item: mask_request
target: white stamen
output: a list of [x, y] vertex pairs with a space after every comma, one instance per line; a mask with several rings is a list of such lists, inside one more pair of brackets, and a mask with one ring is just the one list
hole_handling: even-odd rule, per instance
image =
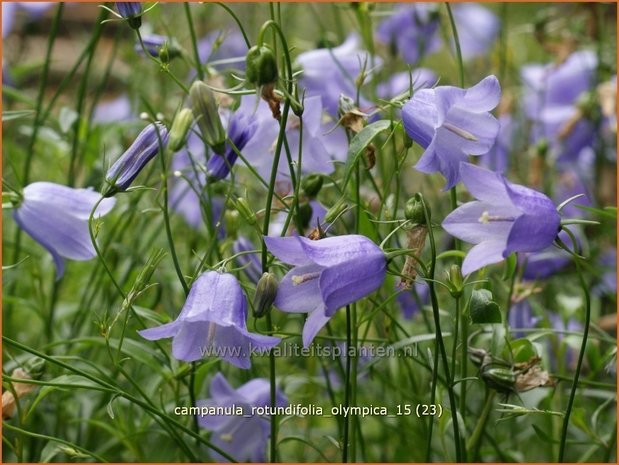
[[231, 442], [233, 438], [233, 435], [228, 433], [223, 433], [225, 434], [221, 434], [220, 437], [221, 440], [227, 442]]
[[442, 126], [446, 129], [463, 138], [470, 141], [477, 142], [478, 140], [475, 136], [468, 132], [456, 126], [455, 126], [448, 122], [443, 122]]
[[320, 276], [320, 272], [313, 272], [315, 273], [310, 273], [302, 275], [298, 275], [292, 276], [291, 280], [294, 286], [302, 284], [306, 282], [317, 278]]
[[501, 222], [499, 221], [511, 222], [515, 221], [515, 218], [513, 217], [491, 216], [488, 211], [484, 211], [481, 215], [478, 220], [478, 222], [483, 224], [487, 224], [491, 222]]
[[484, 211], [480, 217], [478, 221], [483, 224], [485, 224], [489, 223], [490, 219], [490, 216], [488, 211]]

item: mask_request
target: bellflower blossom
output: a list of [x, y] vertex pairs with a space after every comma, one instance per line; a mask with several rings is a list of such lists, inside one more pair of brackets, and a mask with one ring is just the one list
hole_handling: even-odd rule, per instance
[[404, 5], [399, 5], [391, 16], [380, 23], [376, 32], [377, 40], [389, 46], [393, 52], [398, 52], [406, 63], [415, 64], [423, 57], [439, 50], [441, 46], [439, 14], [438, 9], [440, 5], [429, 3], [415, 3]]
[[138, 16], [142, 13], [142, 6], [141, 2], [116, 2], [116, 7], [120, 15], [124, 18], [130, 18]]
[[[252, 379], [236, 389], [232, 388], [223, 375], [219, 371], [210, 382], [210, 399], [196, 401], [197, 407], [232, 408], [239, 405], [243, 410], [243, 415], [230, 414], [226, 415], [212, 415], [198, 416], [198, 423], [200, 427], [213, 431], [210, 440], [212, 444], [216, 446], [240, 462], [266, 462], [266, 449], [270, 434], [270, 417], [252, 415], [252, 407], [270, 407], [270, 384], [268, 380], [261, 378]], [[288, 404], [288, 400], [281, 390], [277, 387], [275, 407], [284, 407]], [[211, 450], [208, 454], [219, 463], [227, 461], [223, 456]]]
[[[76, 189], [49, 182], [35, 182], [25, 187], [23, 193], [23, 201], [19, 207], [13, 211], [13, 216], [17, 224], [52, 255], [56, 269], [56, 280], [60, 279], [64, 273], [64, 258], [80, 261], [90, 260], [97, 255], [90, 237], [88, 222], [92, 210], [100, 198], [100, 194], [90, 189]], [[116, 199], [104, 199], [100, 204], [95, 213], [95, 217], [107, 214], [113, 207]]]
[[[338, 117], [340, 94], [353, 98], [357, 95], [355, 80], [361, 71], [363, 62], [367, 60], [366, 74], [370, 72], [371, 65], [369, 61], [369, 53], [359, 48], [360, 39], [357, 35], [352, 34], [347, 37], [346, 41], [337, 47], [317, 49], [301, 53], [297, 58], [297, 62], [304, 69], [299, 81], [300, 90], [305, 88], [307, 97], [321, 95], [323, 108], [334, 118]], [[373, 105], [361, 95], [360, 104], [362, 109]], [[380, 66], [383, 62], [375, 56], [374, 68]]]
[[461, 3], [453, 5], [452, 10], [457, 30], [463, 59], [467, 60], [481, 55], [485, 55], [491, 47], [498, 36], [500, 28], [500, 22], [496, 15], [490, 10], [476, 3]]
[[[171, 184], [169, 192], [169, 201], [171, 209], [183, 217], [189, 226], [195, 229], [200, 229], [204, 224], [206, 217], [201, 203], [210, 203], [211, 209], [211, 216], [213, 227], [217, 226], [221, 221], [225, 204], [221, 197], [214, 196], [209, 199], [206, 187], [207, 181], [205, 171], [206, 158], [204, 152], [204, 143], [195, 133], [191, 132], [187, 141], [187, 148], [176, 153], [172, 161], [171, 168], [175, 176], [171, 178]], [[225, 228], [220, 225], [217, 231], [217, 236], [220, 240], [225, 238]]]
[[489, 112], [499, 104], [501, 92], [498, 80], [495, 76], [488, 76], [476, 85], [468, 89], [449, 86], [439, 86], [433, 89], [422, 89], [415, 93], [402, 109], [404, 126], [408, 135], [426, 150], [415, 166], [417, 170], [426, 173], [440, 172], [447, 180], [445, 189], [451, 189], [460, 179], [459, 167], [461, 161], [466, 161], [468, 155], [481, 155], [487, 153], [494, 145], [499, 129], [499, 123]]
[[168, 131], [162, 123], [156, 122], [148, 125], [138, 136], [134, 142], [116, 161], [108, 170], [106, 176], [106, 181], [109, 186], [105, 194], [106, 198], [120, 191], [125, 191], [131, 184], [147, 163], [159, 152], [160, 148], [164, 148], [168, 138]]
[[468, 253], [463, 263], [462, 270], [463, 274], [469, 274], [487, 265], [499, 262], [514, 252], [533, 252], [541, 250], [551, 245], [559, 231], [560, 217], [551, 200], [544, 195], [526, 187], [509, 183], [504, 176], [467, 163], [462, 163], [460, 168], [463, 181], [469, 192], [478, 200], [466, 203], [449, 214], [441, 225], [450, 235], [475, 245]]
[[264, 237], [265, 243], [269, 251], [283, 262], [296, 266], [282, 278], [274, 305], [283, 311], [309, 313], [303, 331], [303, 342], [305, 347], [309, 346], [315, 336], [334, 314], [337, 309], [363, 298], [380, 287], [385, 279], [386, 269], [386, 258], [381, 249], [365, 236], [357, 235], [345, 235], [313, 241], [301, 236], [285, 237]]
[[561, 64], [535, 64], [524, 66], [521, 72], [522, 81], [525, 87], [524, 102], [525, 113], [534, 123], [532, 134], [533, 143], [546, 138], [561, 162], [566, 161], [572, 162], [576, 160], [583, 149], [592, 145], [595, 137], [594, 124], [586, 118], [579, 106], [579, 100], [584, 93], [591, 90], [594, 85], [598, 62], [594, 51], [579, 51], [572, 54]]
[[[290, 114], [285, 132], [293, 161], [298, 160], [299, 144], [302, 144], [302, 155], [301, 166], [303, 174], [314, 173], [330, 174], [335, 171], [335, 162], [344, 162], [347, 154], [348, 142], [344, 129], [339, 126], [334, 129], [336, 121], [325, 117], [320, 96], [304, 98], [303, 127], [303, 134], [301, 135], [299, 117]], [[264, 179], [269, 179], [272, 168], [275, 149], [279, 131], [279, 124], [272, 116], [266, 105], [259, 105], [256, 109], [256, 101], [254, 96], [244, 96], [241, 101], [241, 105], [237, 111], [251, 113], [256, 110], [253, 116], [258, 125], [256, 132], [260, 136], [252, 138], [245, 147], [244, 154], [249, 162]], [[283, 183], [289, 183], [290, 171], [283, 148], [278, 170], [278, 182]]]
[[376, 90], [377, 96], [385, 100], [394, 98], [403, 93], [408, 92], [412, 81], [414, 92], [424, 88], [431, 88], [438, 80], [436, 74], [431, 70], [427, 68], [418, 68], [410, 72], [402, 72], [393, 74], [388, 80], [378, 84]]
[[[248, 142], [256, 132], [258, 125], [251, 115], [242, 111], [236, 111], [230, 115], [227, 126], [227, 136], [234, 145], [238, 151], [242, 151]], [[237, 153], [227, 141], [223, 155], [214, 153], [208, 161], [206, 167], [206, 173], [208, 178], [212, 180], [220, 180], [226, 178], [238, 157]]]
[[207, 35], [198, 42], [198, 52], [201, 63], [207, 63], [225, 60], [227, 63], [221, 63], [211, 66], [215, 69], [220, 70], [234, 66], [234, 68], [242, 70], [245, 69], [245, 58], [248, 48], [242, 35], [237, 29], [232, 31], [213, 31]]
[[164, 338], [173, 338], [172, 353], [176, 359], [191, 362], [209, 355], [217, 356], [237, 367], [247, 369], [251, 366], [250, 353], [253, 348], [262, 349], [270, 349], [279, 343], [280, 338], [251, 333], [246, 328], [247, 302], [239, 283], [232, 274], [209, 271], [199, 276], [192, 285], [189, 294], [180, 314], [175, 321], [157, 327], [139, 331], [140, 335], [148, 340], [158, 340]]

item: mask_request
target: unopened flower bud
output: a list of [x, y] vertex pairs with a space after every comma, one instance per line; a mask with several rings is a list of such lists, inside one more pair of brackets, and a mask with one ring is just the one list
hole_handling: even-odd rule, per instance
[[456, 299], [462, 295], [463, 285], [463, 279], [460, 267], [456, 264], [452, 264], [450, 269], [447, 273], [448, 278], [447, 283], [451, 296]]
[[[417, 193], [411, 198], [407, 202], [405, 208], [405, 218], [413, 223], [425, 225], [426, 221], [424, 207], [421, 194]], [[428, 213], [430, 214], [429, 208]]]
[[253, 302], [253, 310], [255, 318], [260, 318], [269, 312], [277, 294], [278, 286], [277, 280], [273, 274], [266, 272], [262, 274], [262, 275], [257, 284]]
[[249, 225], [256, 225], [256, 218], [255, 214], [249, 205], [246, 199], [242, 197], [238, 197], [234, 202], [234, 206], [241, 215]]
[[310, 198], [315, 198], [320, 191], [322, 187], [324, 179], [322, 175], [317, 173], [312, 173], [307, 176], [302, 180], [302, 184], [301, 186], [305, 194]]
[[249, 49], [246, 56], [246, 77], [249, 82], [259, 87], [268, 84], [274, 83], [277, 79], [278, 75], [277, 62], [271, 49], [265, 45], [258, 46], [256, 45]]
[[193, 122], [193, 115], [192, 110], [188, 108], [184, 108], [176, 115], [170, 131], [168, 146], [171, 150], [175, 152], [181, 149], [185, 144], [187, 134]]
[[241, 225], [241, 217], [238, 211], [234, 210], [226, 210], [224, 214], [225, 228], [226, 232], [233, 238], [235, 238], [238, 231]]
[[125, 191], [130, 185], [144, 167], [159, 151], [165, 147], [168, 139], [168, 132], [164, 125], [158, 121], [147, 126], [138, 136], [134, 142], [118, 159], [110, 168], [106, 175], [106, 182], [108, 187], [104, 194], [105, 197], [110, 197], [119, 192]]
[[116, 2], [116, 7], [119, 13], [122, 17], [126, 19], [130, 27], [134, 29], [139, 29], [141, 25], [142, 6], [141, 2]]
[[305, 228], [308, 227], [310, 221], [312, 216], [312, 208], [310, 204], [306, 202], [299, 204], [298, 209], [299, 220], [301, 225]]
[[224, 154], [225, 148], [226, 134], [220, 119], [214, 94], [207, 85], [200, 81], [195, 81], [190, 88], [190, 97], [192, 105], [192, 109], [202, 135], [207, 144], [218, 154]]

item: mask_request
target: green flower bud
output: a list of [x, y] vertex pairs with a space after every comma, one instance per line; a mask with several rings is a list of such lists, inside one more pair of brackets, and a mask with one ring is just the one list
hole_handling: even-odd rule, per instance
[[460, 267], [454, 263], [447, 274], [448, 280], [447, 284], [452, 297], [457, 299], [462, 295], [463, 287], [463, 279]]
[[246, 75], [247, 81], [259, 87], [264, 86], [262, 85], [273, 83], [277, 80], [278, 76], [277, 62], [271, 49], [265, 45], [260, 46], [254, 46], [247, 51], [246, 60]]
[[234, 206], [248, 224], [252, 226], [256, 224], [256, 218], [255, 214], [249, 205], [246, 199], [242, 197], [238, 197], [234, 202]]
[[264, 272], [258, 282], [253, 302], [253, 313], [255, 318], [260, 318], [269, 312], [277, 294], [278, 286], [277, 280], [273, 274], [266, 272]]
[[[407, 202], [405, 208], [405, 218], [413, 223], [418, 224], [425, 225], [426, 223], [425, 213], [421, 194], [417, 193], [411, 198]], [[428, 212], [431, 218], [430, 212], [428, 208]]]
[[218, 154], [224, 154], [225, 148], [226, 134], [220, 119], [214, 94], [202, 81], [195, 81], [190, 88], [190, 97], [192, 105], [193, 114], [196, 119], [202, 135], [207, 144]]
[[302, 181], [301, 187], [306, 195], [310, 198], [315, 198], [320, 191], [322, 187], [324, 179], [322, 175], [316, 173], [312, 173], [305, 177]]
[[188, 132], [193, 122], [193, 114], [192, 110], [188, 108], [183, 108], [176, 116], [169, 133], [168, 147], [175, 152], [181, 150], [185, 143]]
[[225, 227], [226, 231], [231, 237], [235, 238], [239, 229], [241, 225], [241, 217], [238, 211], [234, 210], [226, 210], [224, 214]]
[[301, 224], [304, 228], [308, 227], [312, 214], [312, 208], [310, 204], [306, 202], [299, 204], [298, 208], [298, 212], [299, 218]]

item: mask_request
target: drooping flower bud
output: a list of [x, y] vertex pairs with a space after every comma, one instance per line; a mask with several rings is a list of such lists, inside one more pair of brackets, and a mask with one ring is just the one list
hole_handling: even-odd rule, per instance
[[272, 273], [264, 272], [257, 284], [253, 302], [253, 309], [254, 317], [260, 318], [268, 313], [277, 295], [278, 285], [277, 279], [275, 277]]
[[192, 109], [202, 135], [207, 144], [218, 154], [224, 154], [225, 148], [226, 134], [220, 119], [214, 94], [207, 85], [200, 81], [195, 81], [190, 88], [190, 97], [192, 105]]
[[116, 2], [116, 6], [119, 13], [123, 18], [127, 19], [129, 26], [134, 29], [139, 29], [141, 25], [142, 6], [141, 2]]
[[161, 122], [156, 122], [148, 125], [138, 136], [134, 142], [117, 160], [110, 168], [106, 175], [106, 181], [108, 187], [104, 194], [105, 197], [110, 197], [119, 192], [125, 191], [130, 185], [144, 167], [159, 151], [165, 147], [168, 139], [168, 132], [165, 126]]
[[[415, 224], [425, 225], [426, 221], [423, 203], [421, 194], [417, 193], [407, 201], [405, 208], [405, 218]], [[430, 217], [432, 216], [428, 207], [428, 213]]]
[[450, 293], [453, 298], [457, 299], [462, 295], [463, 287], [463, 280], [462, 273], [460, 267], [456, 264], [452, 264], [449, 271], [446, 272], [447, 276], [447, 284]]
[[185, 144], [187, 134], [193, 122], [193, 114], [192, 110], [188, 108], [184, 108], [176, 116], [170, 130], [168, 146], [173, 152], [179, 151]]
[[320, 191], [322, 187], [324, 180], [323, 176], [318, 173], [312, 173], [307, 176], [302, 180], [302, 184], [301, 186], [305, 195], [310, 198], [315, 198]]
[[273, 52], [267, 45], [256, 46], [250, 48], [246, 56], [246, 75], [247, 81], [258, 87], [268, 84], [274, 83], [277, 79], [278, 75], [277, 62]]
[[307, 228], [312, 217], [312, 208], [310, 204], [306, 202], [302, 202], [304, 203], [299, 204], [298, 209], [299, 221], [303, 228]]

